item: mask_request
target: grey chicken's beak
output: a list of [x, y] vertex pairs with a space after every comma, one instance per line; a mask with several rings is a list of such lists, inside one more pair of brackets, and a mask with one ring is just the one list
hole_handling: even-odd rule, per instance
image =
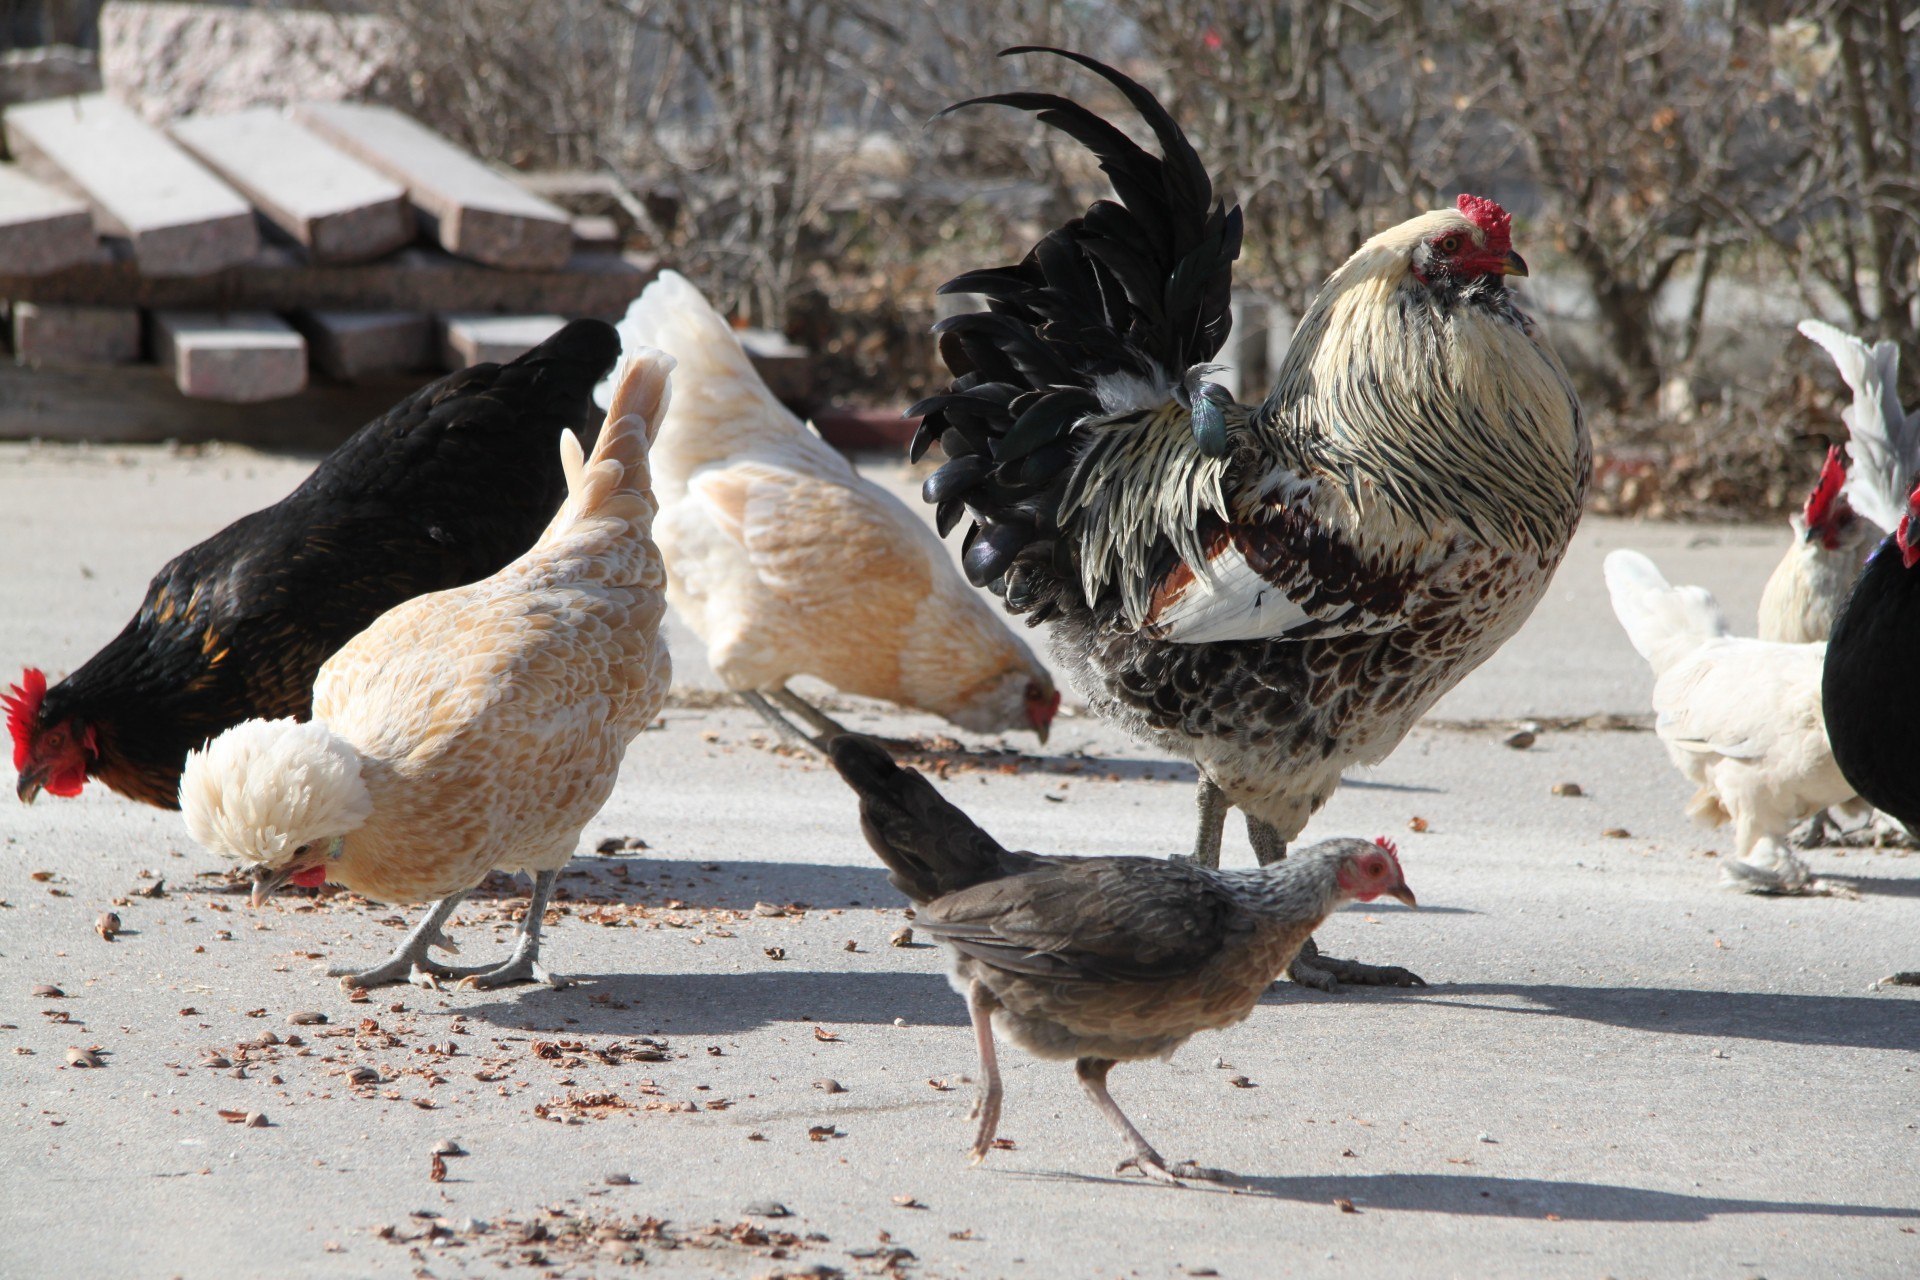
[[1418, 909], [1418, 903], [1415, 895], [1411, 888], [1402, 882], [1396, 886], [1387, 890], [1387, 894], [1412, 909]]
[[47, 769], [30, 765], [20, 771], [16, 786], [16, 795], [22, 804], [32, 804], [44, 787], [48, 774]]
[[1048, 741], [1050, 734], [1050, 721], [1043, 721], [1033, 726], [1034, 731], [1040, 745], [1044, 746]]
[[1510, 276], [1526, 277], [1529, 273], [1524, 259], [1516, 252], [1509, 250], [1496, 269], [1498, 274]]
[[294, 873], [294, 867], [290, 864], [277, 870], [261, 864], [254, 869], [250, 899], [250, 906], [257, 908], [289, 881]]

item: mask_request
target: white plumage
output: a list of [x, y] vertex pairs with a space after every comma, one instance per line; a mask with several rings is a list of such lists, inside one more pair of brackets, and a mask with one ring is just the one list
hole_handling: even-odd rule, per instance
[[1819, 692], [1826, 645], [1777, 643], [1732, 636], [1712, 594], [1697, 586], [1672, 587], [1646, 556], [1623, 549], [1607, 556], [1604, 571], [1613, 607], [1631, 642], [1653, 668], [1656, 731], [1674, 764], [1698, 789], [1688, 808], [1689, 815], [1710, 825], [1733, 822], [1738, 863], [1727, 866], [1727, 882], [1762, 889], [1797, 892], [1810, 886], [1809, 870], [1789, 849], [1786, 837], [1794, 825], [1818, 812], [1854, 800], [1828, 745]]

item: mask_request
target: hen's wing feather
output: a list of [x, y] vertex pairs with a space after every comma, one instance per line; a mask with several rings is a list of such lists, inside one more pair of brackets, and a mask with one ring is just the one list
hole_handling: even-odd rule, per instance
[[934, 900], [918, 909], [917, 922], [927, 934], [995, 967], [1039, 977], [1092, 982], [1149, 981], [1178, 977], [1199, 970], [1251, 926], [1227, 889], [1185, 863], [1132, 858], [1057, 859], [1030, 871], [986, 882]]
[[1653, 696], [1657, 733], [1664, 742], [1684, 751], [1743, 760], [1763, 759], [1775, 753], [1783, 739], [1819, 724], [1819, 689], [1826, 644], [1791, 645], [1725, 636], [1705, 642], [1657, 678]]

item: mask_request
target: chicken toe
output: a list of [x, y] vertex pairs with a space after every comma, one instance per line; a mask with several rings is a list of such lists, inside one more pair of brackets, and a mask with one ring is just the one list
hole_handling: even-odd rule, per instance
[[1410, 987], [1420, 987], [1428, 984], [1418, 975], [1400, 966], [1378, 966], [1324, 956], [1310, 937], [1288, 969], [1289, 977], [1294, 983], [1314, 988], [1330, 994], [1337, 993], [1341, 984]]
[[435, 902], [426, 915], [404, 938], [385, 962], [366, 970], [355, 970], [347, 966], [330, 967], [327, 974], [341, 979], [343, 988], [369, 988], [413, 981], [416, 973], [437, 977], [453, 977], [459, 972], [430, 958], [430, 949], [437, 946], [452, 953], [459, 950], [443, 933], [443, 926], [466, 895], [463, 891]]
[[536, 872], [528, 908], [513, 953], [505, 962], [497, 966], [477, 966], [450, 970], [450, 975], [459, 977], [458, 988], [488, 990], [523, 982], [537, 982], [560, 990], [569, 985], [567, 980], [551, 972], [539, 960], [541, 936], [544, 914], [558, 875], [557, 869]]
[[819, 755], [824, 755], [825, 751], [821, 741], [810, 735], [775, 709], [765, 696], [755, 691], [739, 691], [738, 695], [744, 703], [761, 716], [783, 738], [795, 745]]

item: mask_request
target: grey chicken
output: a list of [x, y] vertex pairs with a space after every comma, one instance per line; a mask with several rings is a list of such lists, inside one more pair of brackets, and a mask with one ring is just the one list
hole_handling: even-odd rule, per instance
[[1003, 1090], [996, 1062], [995, 1030], [1039, 1058], [1070, 1061], [1094, 1105], [1120, 1134], [1128, 1151], [1118, 1168], [1166, 1182], [1207, 1173], [1188, 1164], [1172, 1168], [1124, 1115], [1106, 1087], [1109, 1071], [1119, 1062], [1168, 1057], [1195, 1033], [1241, 1022], [1327, 916], [1345, 902], [1387, 895], [1415, 907], [1391, 842], [1345, 838], [1319, 842], [1280, 862], [1247, 871], [1221, 871], [1186, 860], [1115, 857], [1067, 858], [1007, 850], [871, 738], [845, 734], [830, 742], [831, 761], [860, 798], [862, 829], [896, 886], [917, 905], [916, 927], [948, 948], [951, 984], [968, 1001], [983, 1077], [972, 1154], [976, 1163], [990, 1150], [1000, 1117]]

